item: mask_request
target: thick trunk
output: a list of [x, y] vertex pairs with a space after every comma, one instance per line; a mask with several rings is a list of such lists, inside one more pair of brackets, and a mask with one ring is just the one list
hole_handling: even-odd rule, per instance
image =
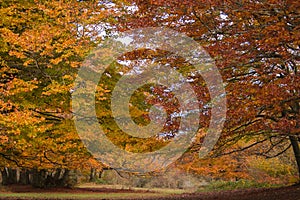
[[2, 185], [8, 185], [8, 175], [7, 170], [5, 167], [1, 170], [2, 180]]
[[70, 170], [66, 169], [65, 168], [62, 178], [62, 182], [66, 182], [70, 172]]
[[17, 170], [18, 169], [8, 168], [8, 184], [16, 184], [18, 183], [17, 176]]
[[42, 188], [46, 187], [46, 170], [41, 170], [33, 169], [32, 176], [32, 186], [40, 188]]
[[62, 169], [61, 168], [57, 168], [59, 169], [56, 169], [54, 173], [48, 174], [46, 181], [46, 183], [45, 184], [49, 187], [58, 186], [62, 183], [60, 183], [60, 178]]
[[29, 175], [30, 174], [28, 170], [27, 169], [23, 169], [20, 171], [19, 184], [26, 185], [30, 184]]
[[59, 178], [59, 186], [65, 186], [63, 187], [68, 186], [68, 179], [70, 171], [71, 170], [66, 169], [65, 168], [62, 176], [60, 180]]
[[47, 177], [45, 181], [45, 186], [48, 187], [56, 187], [58, 186], [63, 187], [68, 186], [69, 176], [69, 172], [71, 171], [67, 169], [63, 169], [60, 168], [56, 169], [54, 173], [48, 173], [46, 177]]
[[299, 183], [300, 181], [300, 151], [298, 139], [296, 136], [290, 135], [292, 136], [289, 136], [290, 141], [292, 146], [296, 161], [298, 170], [299, 181], [298, 179]]

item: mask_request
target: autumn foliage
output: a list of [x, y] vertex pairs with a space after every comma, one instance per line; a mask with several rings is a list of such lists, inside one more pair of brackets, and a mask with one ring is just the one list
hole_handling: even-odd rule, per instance
[[[223, 155], [251, 149], [252, 153], [269, 157], [275, 157], [292, 148], [297, 162], [300, 167], [299, 140], [299, 62], [299, 3], [294, 1], [180, 1], [132, 1], [140, 8], [131, 19], [122, 21], [119, 25], [120, 29], [154, 26], [166, 26], [184, 33], [193, 38], [205, 47], [209, 54], [214, 58], [226, 84], [226, 90], [228, 110], [226, 122], [221, 139], [215, 149], [215, 155]], [[200, 146], [196, 144], [192, 149], [196, 149]]]
[[[202, 45], [214, 60], [223, 78], [228, 108], [226, 122], [221, 137], [210, 157], [200, 161], [196, 156], [205, 135], [200, 135], [176, 165], [186, 170], [215, 176], [234, 177], [248, 177], [240, 170], [244, 167], [239, 159], [231, 155], [242, 151], [245, 156], [256, 155], [272, 158], [293, 150], [300, 177], [300, 76], [299, 72], [300, 54], [300, 2], [288, 0], [272, 1], [255, 1], [149, 0], [144, 1], [136, 0], [106, 2], [102, 1], [42, 1], [38, 0], [26, 1], [11, 1], [5, 0], [0, 3], [0, 164], [2, 177], [13, 177], [17, 168], [23, 173], [34, 174], [36, 186], [42, 186], [48, 180], [48, 185], [54, 185], [69, 174], [71, 170], [88, 170], [92, 167], [101, 169], [105, 166], [95, 161], [82, 143], [75, 129], [71, 107], [71, 95], [78, 68], [91, 50], [104, 38], [103, 33], [108, 36], [116, 31], [122, 31], [145, 27], [168, 27], [187, 35]], [[129, 136], [119, 130], [112, 117], [109, 108], [111, 93], [122, 72], [129, 71], [128, 67], [115, 62], [106, 71], [112, 78], [104, 77], [99, 84], [96, 108], [99, 121], [110, 140], [119, 147], [132, 152], [149, 152], [160, 148], [176, 135], [178, 121], [171, 122], [163, 128], [170, 133], [167, 137], [152, 137], [145, 140]], [[137, 124], [149, 124], [147, 108], [157, 102], [157, 98], [149, 99], [150, 94], [159, 97], [165, 96], [164, 106], [170, 114], [177, 110], [176, 99], [172, 94], [166, 94], [163, 87], [147, 85], [135, 92], [132, 98], [131, 114]], [[119, 61], [130, 60], [134, 66], [134, 60], [145, 59], [167, 64], [184, 74], [189, 70], [190, 64], [179, 58], [159, 50], [140, 49], [126, 54]], [[194, 77], [197, 82], [191, 83], [201, 105], [209, 113], [211, 108], [204, 106], [209, 104], [210, 97], [203, 79], [199, 77]], [[204, 114], [199, 119], [200, 128], [199, 133], [208, 126], [210, 114]], [[219, 166], [223, 169], [212, 167]]]

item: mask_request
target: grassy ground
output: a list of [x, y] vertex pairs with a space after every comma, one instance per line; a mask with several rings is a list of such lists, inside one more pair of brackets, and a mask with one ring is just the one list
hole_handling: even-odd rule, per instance
[[148, 188], [135, 188], [119, 185], [108, 185], [86, 184], [77, 186], [76, 188], [66, 190], [63, 189], [59, 190], [51, 189], [53, 190], [47, 190], [23, 189], [22, 188], [18, 189], [12, 187], [10, 188], [3, 188], [0, 191], [0, 199], [54, 199], [135, 199], [156, 198], [160, 199], [171, 195], [178, 194], [186, 193], [186, 190], [174, 189]]
[[102, 188], [119, 189], [130, 189], [136, 191], [144, 191], [156, 193], [167, 194], [175, 194], [190, 193], [195, 191], [193, 190], [179, 189], [161, 188], [144, 188], [132, 187], [121, 185], [112, 185], [98, 184], [90, 183], [86, 183], [76, 186], [79, 188]]
[[240, 180], [236, 181], [223, 181], [221, 180], [217, 181], [213, 181], [208, 185], [197, 190], [199, 192], [218, 191], [234, 190], [238, 189], [242, 189], [261, 188], [272, 188], [281, 187], [285, 185], [277, 184], [263, 183], [259, 183], [255, 181], [243, 179]]
[[100, 193], [92, 194], [79, 194], [59, 193], [1, 193], [0, 196], [1, 198], [5, 198], [30, 199], [128, 199], [139, 198], [160, 197], [162, 198], [167, 195], [156, 193], [104, 193], [98, 194]]
[[15, 200], [19, 199], [30, 200], [35, 200], [39, 199], [50, 200], [84, 199], [84, 200], [107, 199], [167, 199], [171, 200], [178, 199], [216, 200], [214, 199], [231, 200], [267, 200], [271, 199], [284, 200], [293, 200], [300, 199], [300, 186], [293, 186], [274, 188], [270, 185], [258, 184], [252, 181], [240, 180], [241, 181], [229, 182], [219, 181], [213, 182], [208, 186], [196, 192], [180, 189], [147, 188], [136, 188], [119, 185], [108, 185], [86, 184], [78, 186], [72, 189], [62, 188], [39, 189], [26, 186], [22, 186], [0, 187], [0, 200]]

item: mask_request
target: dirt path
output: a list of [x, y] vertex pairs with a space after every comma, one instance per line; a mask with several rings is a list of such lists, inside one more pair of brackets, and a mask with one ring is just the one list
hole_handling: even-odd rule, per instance
[[[238, 190], [215, 192], [206, 192], [185, 194], [175, 195], [171, 195], [167, 197], [163, 197], [157, 198], [158, 197], [144, 198], [145, 199], [152, 199], [150, 200], [158, 199], [162, 200], [163, 199], [175, 200], [179, 199], [194, 200], [241, 200], [300, 200], [300, 185], [296, 186], [293, 186], [277, 188], [266, 188], [252, 189]], [[151, 192], [144, 190], [118, 189], [98, 188], [77, 188], [71, 189], [63, 188], [39, 189], [28, 187], [15, 186], [10, 188], [10, 193], [61, 193], [84, 194], [94, 194], [117, 193], [138, 193], [142, 194], [149, 193]], [[2, 197], [0, 191], [0, 199], [9, 199], [13, 200], [20, 199], [28, 199], [32, 200], [34, 198]], [[48, 199], [60, 199], [58, 198], [45, 198]], [[62, 199], [66, 200], [65, 198]]]

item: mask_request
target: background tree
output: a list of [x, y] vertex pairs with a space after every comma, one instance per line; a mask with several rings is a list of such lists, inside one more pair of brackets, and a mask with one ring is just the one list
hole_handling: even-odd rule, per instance
[[[234, 152], [247, 150], [260, 144], [259, 148], [252, 148], [256, 154], [271, 157], [277, 156], [285, 152], [292, 147], [300, 176], [299, 137], [299, 35], [299, 3], [294, 1], [200, 1], [167, 1], [131, 1], [137, 8], [135, 13], [124, 20], [120, 20], [119, 26], [120, 30], [152, 26], [167, 26], [182, 32], [198, 41], [210, 54], [214, 58], [226, 84], [227, 99], [228, 103], [227, 121], [222, 136], [215, 150], [216, 155], [228, 154]], [[247, 141], [247, 145], [238, 145], [242, 140]], [[195, 145], [192, 149], [197, 149], [201, 145]], [[234, 150], [231, 149], [232, 145], [236, 145]]]

